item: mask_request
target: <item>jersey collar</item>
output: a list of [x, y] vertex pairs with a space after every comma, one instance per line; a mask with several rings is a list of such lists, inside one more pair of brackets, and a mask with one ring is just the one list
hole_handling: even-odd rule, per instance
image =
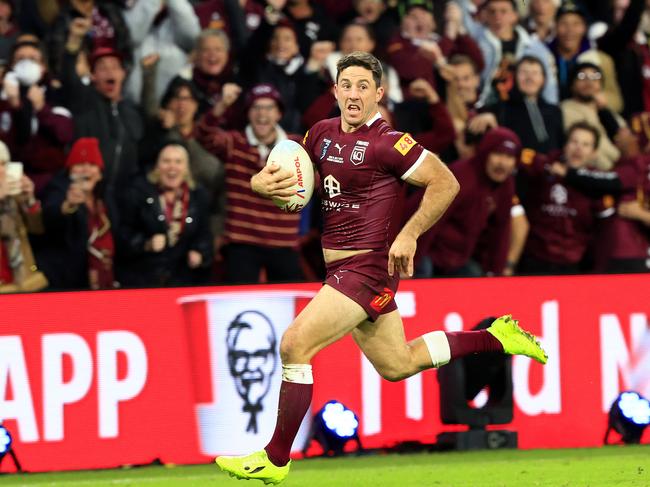
[[366, 122], [366, 126], [369, 127], [376, 121], [381, 118], [381, 116], [380, 112], [377, 112], [375, 115]]

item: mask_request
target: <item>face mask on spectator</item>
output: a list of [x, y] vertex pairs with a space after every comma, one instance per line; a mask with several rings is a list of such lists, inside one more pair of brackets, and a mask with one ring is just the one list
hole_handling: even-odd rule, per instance
[[38, 82], [42, 76], [42, 67], [36, 62], [30, 59], [23, 59], [16, 63], [12, 69], [21, 85], [30, 86]]

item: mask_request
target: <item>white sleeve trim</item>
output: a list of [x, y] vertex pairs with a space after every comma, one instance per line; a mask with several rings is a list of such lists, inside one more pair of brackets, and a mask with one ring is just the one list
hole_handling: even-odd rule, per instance
[[521, 216], [526, 214], [523, 205], [519, 204], [512, 206], [511, 211], [511, 217], [516, 217]]
[[70, 118], [72, 118], [72, 115], [70, 111], [63, 107], [59, 106], [56, 106], [52, 108], [52, 113], [56, 115], [63, 116]]
[[402, 180], [406, 180], [422, 163], [427, 155], [431, 153], [427, 150], [423, 148], [423, 151], [415, 162], [401, 177]]

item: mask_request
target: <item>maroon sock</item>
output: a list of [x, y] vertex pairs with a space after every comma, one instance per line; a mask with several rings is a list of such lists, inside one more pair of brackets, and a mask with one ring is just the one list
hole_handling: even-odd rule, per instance
[[286, 465], [290, 458], [291, 447], [304, 417], [309, 408], [312, 397], [313, 384], [306, 384], [283, 381], [281, 385], [277, 419], [275, 430], [272, 438], [265, 449], [269, 458], [274, 465], [278, 466], [282, 466]]
[[449, 344], [451, 359], [455, 359], [464, 356], [475, 353], [486, 352], [503, 352], [503, 346], [493, 335], [486, 330], [480, 330], [476, 331], [445, 332]]

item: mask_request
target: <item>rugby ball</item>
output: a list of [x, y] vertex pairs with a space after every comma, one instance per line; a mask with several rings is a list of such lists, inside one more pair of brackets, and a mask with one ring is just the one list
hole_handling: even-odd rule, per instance
[[311, 159], [303, 147], [298, 143], [292, 140], [286, 139], [276, 144], [269, 154], [267, 161], [267, 165], [274, 163], [296, 175], [298, 181], [292, 188], [295, 192], [288, 202], [273, 199], [274, 204], [284, 211], [292, 213], [301, 211], [307, 204], [312, 197], [314, 184], [314, 173]]

